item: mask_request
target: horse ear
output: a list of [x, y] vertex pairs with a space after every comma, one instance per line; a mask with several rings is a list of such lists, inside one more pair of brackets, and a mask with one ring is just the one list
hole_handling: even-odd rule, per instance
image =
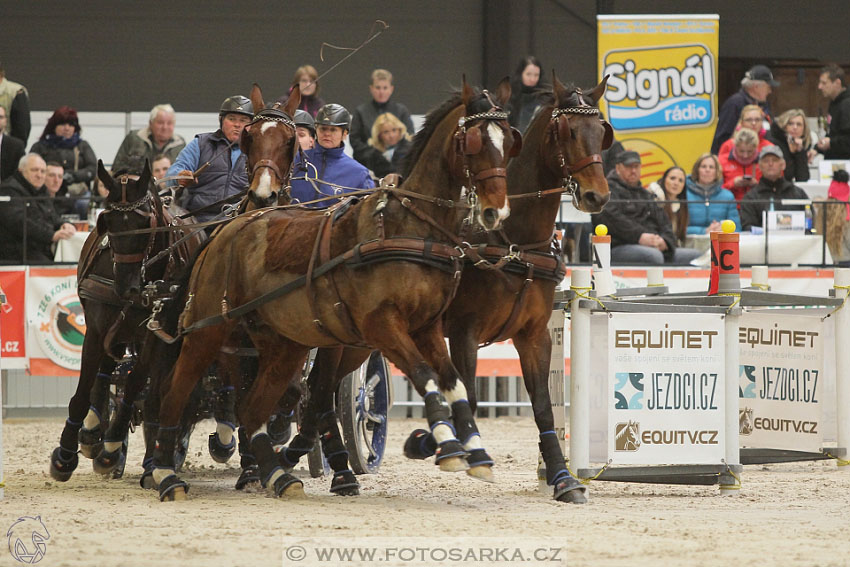
[[511, 95], [510, 77], [506, 76], [497, 85], [495, 93], [495, 100], [500, 106], [505, 107], [509, 103]]
[[512, 134], [513, 140], [513, 144], [509, 153], [509, 157], [515, 157], [519, 155], [521, 151], [523, 143], [522, 140], [522, 135], [517, 128], [511, 127], [510, 130]]
[[594, 105], [598, 105], [598, 102], [601, 98], [605, 92], [609, 75], [605, 75], [600, 83], [591, 90], [585, 94], [593, 100]]
[[287, 114], [291, 117], [294, 117], [294, 114], [300, 104], [301, 100], [301, 96], [300, 89], [299, 85], [295, 85], [292, 89], [289, 95], [283, 110]]
[[554, 68], [552, 72], [552, 77], [553, 91], [556, 97], [556, 105], [559, 107], [564, 100], [565, 102], [569, 95], [569, 91], [557, 77]]
[[140, 186], [145, 188], [145, 190], [150, 191], [153, 186], [150, 182], [152, 178], [152, 171], [151, 166], [149, 161], [146, 157], [138, 182]]
[[97, 172], [98, 178], [104, 185], [108, 190], [111, 190], [113, 186], [113, 180], [111, 176], [103, 164], [102, 160], [99, 158]]
[[253, 86], [249, 97], [252, 103], [255, 116], [264, 108], [264, 103], [262, 93], [260, 87], [257, 83], [253, 83]]
[[467, 83], [465, 73], [462, 76], [462, 101], [465, 106], [468, 105], [474, 96], [474, 89]]

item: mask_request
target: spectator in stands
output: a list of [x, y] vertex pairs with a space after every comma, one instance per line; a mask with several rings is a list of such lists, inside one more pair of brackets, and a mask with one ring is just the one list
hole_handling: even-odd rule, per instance
[[[219, 117], [220, 128], [214, 132], [200, 134], [187, 144], [167, 172], [167, 176], [184, 175], [194, 179], [181, 179], [175, 183], [185, 188], [181, 200], [181, 206], [192, 213], [246, 189], [248, 185], [245, 155], [240, 151], [239, 142], [242, 131], [252, 119], [254, 114], [253, 105], [249, 99], [240, 95], [234, 95], [224, 100], [220, 108]], [[199, 222], [205, 222], [218, 215], [219, 211], [206, 210], [194, 215]], [[195, 178], [195, 172], [204, 167]]]
[[741, 89], [726, 100], [719, 111], [715, 134], [711, 148], [711, 154], [719, 155], [720, 145], [732, 136], [736, 123], [744, 106], [749, 105], [757, 105], [762, 108], [768, 121], [773, 121], [769, 103], [767, 99], [774, 88], [779, 86], [779, 82], [775, 81], [771, 71], [766, 65], [754, 65], [745, 75], [741, 82]]
[[56, 212], [59, 216], [79, 213], [75, 209], [75, 200], [68, 197], [67, 192], [67, 188], [64, 182], [64, 169], [61, 164], [54, 162], [46, 162], [46, 174], [44, 184], [47, 190], [49, 196], [54, 198], [53, 202], [53, 206]]
[[74, 207], [84, 219], [89, 202], [91, 184], [96, 175], [97, 160], [91, 146], [80, 137], [81, 130], [76, 110], [69, 106], [62, 106], [56, 110], [48, 121], [40, 138], [32, 147], [30, 151], [40, 154], [44, 160], [60, 163], [63, 167], [68, 196], [78, 199]]
[[688, 225], [688, 207], [686, 203], [680, 202], [685, 200], [686, 194], [684, 190], [685, 186], [685, 171], [676, 165], [667, 169], [659, 180], [650, 184], [647, 188], [659, 201], [668, 201], [661, 205], [671, 222], [673, 232], [676, 237], [677, 245], [683, 246]]
[[290, 87], [285, 95], [280, 97], [277, 102], [284, 106], [294, 86], [298, 85], [300, 88], [301, 99], [298, 108], [309, 113], [312, 118], [315, 118], [317, 112], [325, 103], [323, 99], [318, 96], [319, 89], [319, 85], [317, 81], [318, 75], [317, 70], [310, 64], [300, 66], [295, 73]]
[[592, 216], [593, 224], [605, 223], [612, 238], [611, 263], [628, 264], [661, 264], [666, 263], [687, 264], [701, 254], [695, 249], [677, 248], [670, 220], [657, 203], [651, 193], [643, 188], [640, 182], [641, 161], [638, 152], [627, 150], [618, 155], [615, 169], [607, 177], [611, 195], [611, 199], [602, 212]]
[[817, 153], [813, 148], [810, 130], [806, 120], [806, 116], [802, 109], [791, 109], [778, 116], [767, 135], [766, 139], [779, 147], [782, 151], [786, 165], [784, 176], [790, 181], [808, 181], [810, 177], [809, 164]]
[[344, 154], [344, 141], [348, 135], [351, 122], [351, 114], [341, 105], [331, 103], [322, 107], [317, 114], [315, 120], [318, 143], [314, 148], [298, 153], [293, 165], [291, 195], [293, 203], [307, 203], [329, 195], [331, 198], [304, 205], [310, 208], [326, 208], [338, 202], [340, 195], [361, 189], [373, 188], [374, 184], [367, 168]]
[[805, 210], [804, 205], [788, 205], [781, 202], [785, 199], [809, 199], [804, 190], [794, 185], [782, 176], [786, 165], [781, 149], [772, 145], [761, 150], [758, 163], [762, 173], [759, 183], [745, 195], [740, 205], [741, 227], [743, 231], [749, 230], [753, 227], [762, 227], [762, 213], [766, 211], [781, 210]]
[[381, 178], [391, 173], [397, 173], [401, 171], [401, 165], [410, 148], [410, 137], [403, 122], [390, 113], [383, 113], [375, 121], [372, 128], [372, 135], [369, 140], [369, 145], [381, 153], [371, 153], [369, 162], [364, 164], [376, 177]]
[[293, 119], [296, 126], [296, 139], [301, 150], [306, 150], [314, 148], [316, 134], [314, 117], [304, 110], [299, 109], [295, 111]]
[[738, 201], [757, 183], [761, 176], [761, 172], [757, 165], [757, 161], [759, 141], [757, 134], [749, 128], [742, 128], [736, 132], [733, 138], [733, 146], [729, 151], [718, 156], [722, 168], [723, 180], [723, 187], [730, 190]]
[[6, 109], [0, 105], [0, 182], [13, 175], [17, 169], [18, 164], [25, 151], [25, 146], [23, 142], [14, 137], [4, 133], [7, 123], [7, 118]]
[[385, 113], [392, 113], [404, 123], [409, 133], [414, 133], [414, 127], [408, 109], [402, 104], [390, 99], [394, 91], [392, 74], [384, 69], [375, 69], [371, 76], [370, 92], [372, 96], [372, 100], [357, 107], [354, 113], [351, 126], [350, 143], [352, 147], [354, 159], [367, 166], [374, 159], [374, 155], [382, 152], [368, 144], [373, 125], [378, 116]]
[[[0, 201], [0, 261], [17, 264], [40, 264], [53, 262], [51, 244], [61, 239], [68, 239], [77, 231], [73, 225], [62, 221], [54, 208], [45, 185], [46, 165], [42, 157], [35, 153], [28, 153], [21, 159], [16, 173], [0, 185], [0, 196], [13, 198], [6, 202]], [[24, 234], [26, 234], [26, 250], [24, 250]]]
[[26, 146], [28, 141], [31, 129], [30, 104], [27, 89], [22, 85], [5, 79], [5, 71], [2, 61], [0, 61], [0, 107], [4, 108], [8, 122], [6, 129], [7, 134], [18, 139]]
[[722, 187], [723, 177], [719, 161], [717, 157], [709, 153], [704, 153], [696, 160], [691, 173], [686, 180], [689, 220], [687, 230], [687, 234], [707, 234], [713, 231], [721, 231], [721, 221], [729, 219], [735, 222], [736, 228], [741, 225], [736, 203], [732, 192]]
[[186, 144], [184, 137], [174, 133], [176, 121], [176, 114], [174, 108], [169, 104], [159, 104], [154, 106], [149, 115], [149, 124], [145, 128], [131, 131], [123, 140], [117, 152], [112, 165], [112, 170], [140, 174], [144, 166], [145, 159], [152, 163], [157, 155], [164, 154], [173, 162]]
[[509, 120], [510, 124], [515, 127], [523, 134], [537, 111], [541, 107], [540, 94], [546, 90], [546, 85], [541, 81], [543, 69], [542, 65], [536, 57], [528, 55], [520, 61], [511, 79], [511, 96], [508, 110], [510, 111]]
[[846, 76], [844, 70], [837, 65], [833, 64], [821, 69], [818, 88], [823, 96], [830, 100], [827, 120], [829, 125], [826, 137], [818, 141], [817, 148], [824, 155], [825, 159], [850, 159], [850, 95], [846, 87]]
[[152, 170], [152, 174], [155, 179], [159, 180], [167, 176], [168, 170], [172, 164], [172, 161], [168, 155], [160, 154], [153, 158], [153, 161], [151, 165]]
[[[763, 110], [758, 105], [747, 105], [742, 110], [737, 124], [734, 131], [736, 132], [743, 128], [747, 128], [754, 131], [758, 136], [758, 152], [764, 147], [773, 143], [766, 139], [767, 131], [764, 127], [765, 121], [765, 116]], [[734, 143], [733, 138], [731, 138], [722, 144], [718, 156], [730, 151]]]

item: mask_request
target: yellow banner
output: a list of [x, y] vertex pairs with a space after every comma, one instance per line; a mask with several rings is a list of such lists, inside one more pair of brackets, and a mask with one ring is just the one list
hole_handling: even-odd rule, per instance
[[601, 105], [619, 140], [625, 148], [639, 152], [642, 160], [641, 181], [645, 185], [660, 178], [664, 171], [675, 164], [689, 173], [699, 155], [710, 150], [717, 119], [717, 72], [719, 15], [604, 15], [598, 17], [598, 53], [601, 76], [609, 75], [607, 92]]

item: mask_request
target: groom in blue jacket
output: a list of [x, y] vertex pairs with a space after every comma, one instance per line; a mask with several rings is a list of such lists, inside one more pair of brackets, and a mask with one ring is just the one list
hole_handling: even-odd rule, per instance
[[299, 152], [294, 162], [291, 193], [292, 203], [305, 203], [308, 208], [326, 208], [338, 202], [344, 194], [361, 189], [375, 188], [368, 169], [344, 153], [344, 142], [349, 134], [351, 123], [351, 115], [343, 106], [336, 104], [327, 104], [319, 109], [315, 118], [317, 144], [310, 150]]

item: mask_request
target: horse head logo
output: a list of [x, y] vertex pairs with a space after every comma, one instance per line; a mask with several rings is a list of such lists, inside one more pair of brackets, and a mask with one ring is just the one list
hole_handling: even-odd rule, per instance
[[739, 410], [739, 434], [744, 435], [750, 435], [754, 428], [753, 414], [754, 412], [753, 408], [745, 407]]
[[50, 538], [50, 534], [39, 516], [35, 517], [24, 517], [19, 518], [7, 531], [8, 544], [10, 553], [16, 561], [27, 564], [36, 564], [44, 557], [46, 550], [46, 543]]
[[641, 443], [639, 438], [640, 434], [640, 422], [632, 421], [615, 424], [615, 451], [637, 451]]

